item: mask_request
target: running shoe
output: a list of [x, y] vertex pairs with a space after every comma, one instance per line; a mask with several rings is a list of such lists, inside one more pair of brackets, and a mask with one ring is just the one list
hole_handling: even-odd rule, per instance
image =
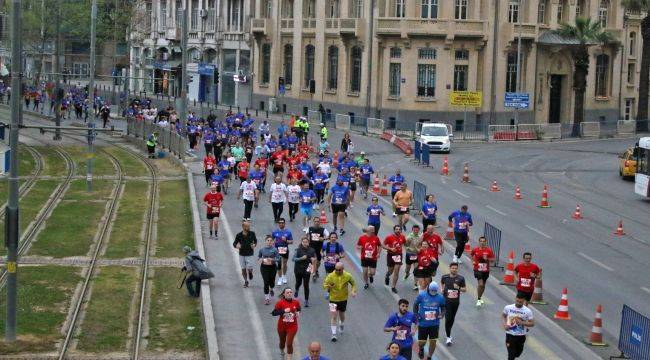
[[446, 344], [447, 346], [451, 346], [452, 344], [452, 337], [447, 337], [446, 340]]

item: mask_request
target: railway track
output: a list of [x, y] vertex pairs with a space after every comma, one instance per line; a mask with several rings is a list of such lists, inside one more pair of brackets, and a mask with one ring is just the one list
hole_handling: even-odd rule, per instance
[[[37, 180], [43, 169], [43, 157], [33, 147], [28, 145], [22, 144], [32, 156], [35, 159], [36, 163], [34, 171], [28, 178], [20, 187], [19, 192], [19, 199], [26, 195], [33, 187]], [[0, 210], [0, 221], [3, 221], [6, 210], [8, 203], [9, 202], [5, 202]]]

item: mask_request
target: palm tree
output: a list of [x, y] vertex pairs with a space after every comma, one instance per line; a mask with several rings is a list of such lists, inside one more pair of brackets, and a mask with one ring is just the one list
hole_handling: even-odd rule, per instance
[[639, 96], [637, 114], [637, 120], [646, 121], [641, 123], [637, 123], [637, 130], [642, 131], [647, 131], [648, 127], [647, 118], [648, 120], [648, 98], [650, 94], [650, 78], [649, 80], [650, 70], [650, 0], [622, 0], [622, 5], [627, 12], [632, 12], [646, 14], [641, 23], [641, 34], [643, 41], [643, 47], [641, 57], [641, 64], [639, 86]]
[[584, 111], [585, 93], [587, 82], [587, 78], [589, 67], [589, 47], [595, 45], [603, 44], [613, 40], [612, 34], [602, 29], [598, 21], [592, 22], [591, 18], [577, 17], [575, 20], [575, 25], [564, 23], [560, 27], [556, 32], [565, 39], [572, 40], [576, 43], [572, 48], [574, 63], [573, 85], [575, 101], [574, 112], [573, 136], [579, 136], [580, 125], [584, 120]]

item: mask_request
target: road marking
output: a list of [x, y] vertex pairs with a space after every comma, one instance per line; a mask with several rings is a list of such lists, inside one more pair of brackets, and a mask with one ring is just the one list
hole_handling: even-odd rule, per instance
[[455, 189], [452, 190], [452, 191], [465, 198], [469, 198], [469, 196]]
[[595, 259], [581, 252], [578, 252], [577, 254], [584, 258], [601, 267], [611, 272], [612, 272], [615, 270], [610, 267]]
[[540, 235], [549, 239], [552, 239], [552, 237], [541, 231], [535, 228], [528, 225], [526, 225], [526, 228], [539, 234]]
[[441, 182], [446, 185], [447, 183], [446, 178], [443, 176], [441, 176]]
[[495, 208], [490, 205], [486, 205], [486, 209], [487, 208], [494, 211], [495, 212], [503, 216], [507, 216], [507, 214]]
[[646, 287], [641, 287], [642, 290], [648, 293], [650, 293], [650, 289]]

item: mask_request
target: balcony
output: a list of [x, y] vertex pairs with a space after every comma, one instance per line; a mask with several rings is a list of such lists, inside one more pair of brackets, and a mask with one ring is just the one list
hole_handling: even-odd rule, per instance
[[258, 36], [269, 36], [271, 33], [271, 26], [270, 19], [264, 18], [255, 18], [253, 19], [252, 20], [252, 27], [251, 25], [253, 35]]
[[181, 40], [181, 33], [180, 28], [175, 27], [171, 27], [166, 29], [165, 37], [169, 40]]
[[349, 36], [354, 37], [363, 38], [364, 32], [365, 27], [363, 22], [356, 18], [329, 18], [325, 20], [325, 33], [328, 34], [340, 36]]
[[285, 34], [289, 34], [293, 33], [294, 25], [294, 19], [290, 18], [284, 18], [286, 19], [281, 19], [280, 23], [281, 33]]
[[438, 36], [443, 38], [452, 39], [456, 37], [469, 38], [484, 38], [487, 33], [487, 22], [482, 20], [458, 20], [436, 19], [410, 18], [377, 18], [376, 31], [378, 36], [393, 36], [398, 35], [404, 38], [422, 36]]
[[303, 33], [308, 34], [315, 34], [316, 24], [316, 19], [314, 18], [308, 18], [302, 20]]
[[545, 30], [547, 26], [534, 23], [503, 23], [502, 26], [501, 31], [505, 39], [509, 42], [517, 41], [520, 35], [523, 40], [536, 40], [540, 33], [540, 29]]

